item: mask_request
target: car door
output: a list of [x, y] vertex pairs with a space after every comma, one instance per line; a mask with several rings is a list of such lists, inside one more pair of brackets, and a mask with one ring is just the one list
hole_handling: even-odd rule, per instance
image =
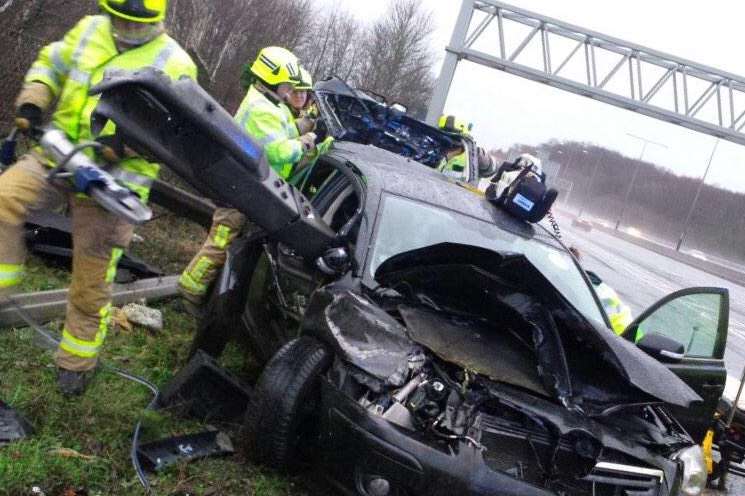
[[[299, 325], [312, 292], [324, 282], [324, 276], [316, 267], [290, 247], [280, 242], [271, 242], [266, 244], [249, 283], [249, 292], [243, 318], [244, 325], [248, 328], [250, 345], [257, 359], [261, 362], [268, 360], [285, 343], [296, 336]], [[357, 209], [359, 202], [350, 181], [331, 164], [319, 161], [294, 182], [307, 198], [325, 223], [337, 232]]]
[[683, 346], [683, 354], [662, 352], [665, 365], [700, 395], [704, 401], [688, 409], [672, 408], [672, 412], [697, 442], [701, 441], [711, 422], [719, 400], [724, 390], [727, 374], [724, 359], [729, 319], [729, 295], [727, 289], [699, 287], [685, 289], [672, 293], [653, 305], [630, 324], [623, 334], [625, 338], [638, 342], [645, 335], [656, 334], [672, 339]]

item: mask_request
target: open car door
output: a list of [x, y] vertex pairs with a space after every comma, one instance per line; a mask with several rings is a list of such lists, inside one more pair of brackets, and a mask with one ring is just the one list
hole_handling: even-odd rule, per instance
[[701, 442], [711, 422], [724, 389], [727, 375], [724, 359], [729, 319], [729, 294], [727, 288], [697, 287], [684, 289], [670, 294], [653, 305], [630, 324], [621, 336], [636, 343], [641, 349], [657, 358], [684, 381], [703, 398], [703, 402], [686, 409], [672, 408], [672, 412], [697, 442]]

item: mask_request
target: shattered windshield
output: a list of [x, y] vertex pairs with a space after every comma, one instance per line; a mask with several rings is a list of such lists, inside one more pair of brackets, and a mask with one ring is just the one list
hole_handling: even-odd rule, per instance
[[395, 195], [385, 194], [368, 272], [373, 277], [378, 267], [388, 258], [404, 252], [445, 242], [465, 244], [485, 248], [499, 252], [509, 252], [523, 254], [559, 291], [571, 304], [587, 318], [599, 322], [604, 322], [598, 306], [582, 276], [567, 253], [550, 245], [531, 239], [526, 239], [499, 228], [493, 224], [450, 210]]

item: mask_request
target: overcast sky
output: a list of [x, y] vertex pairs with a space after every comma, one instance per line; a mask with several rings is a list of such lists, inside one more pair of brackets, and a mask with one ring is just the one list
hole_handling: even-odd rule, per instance
[[[626, 135], [631, 133], [665, 144], [667, 148], [649, 145], [644, 158], [682, 174], [701, 177], [713, 148], [715, 138], [511, 75], [467, 62], [460, 62], [445, 110], [474, 123], [474, 133], [479, 141], [488, 147], [505, 148], [516, 142], [537, 144], [550, 139], [588, 141], [619, 151], [628, 156], [638, 157], [642, 147], [642, 142]], [[730, 0], [711, 0], [707, 2], [631, 0], [621, 2], [577, 0], [512, 0], [511, 4], [609, 35], [741, 75], [745, 75], [745, 41], [742, 37], [742, 23], [745, 18], [745, 4]], [[719, 146], [707, 181], [745, 192], [745, 147], [722, 141]], [[450, 38], [460, 6], [460, 0], [424, 0], [424, 6], [433, 13], [437, 26], [432, 46], [441, 58]], [[383, 1], [323, 0], [337, 3], [362, 19], [372, 19], [384, 13], [387, 3]]]

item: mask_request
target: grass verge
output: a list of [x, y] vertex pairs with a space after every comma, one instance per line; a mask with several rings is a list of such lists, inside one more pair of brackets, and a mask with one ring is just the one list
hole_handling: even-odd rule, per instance
[[[37, 431], [30, 438], [0, 448], [0, 495], [30, 495], [33, 486], [40, 487], [47, 496], [143, 495], [129, 459], [130, 442], [133, 426], [150, 399], [150, 393], [143, 387], [106, 372], [99, 372], [84, 397], [66, 400], [56, 391], [53, 352], [36, 347], [33, 330], [23, 328], [0, 331], [0, 397], [28, 418]], [[155, 495], [262, 495], [271, 496], [308, 494], [308, 490], [296, 480], [268, 472], [248, 464], [238, 455], [226, 458], [208, 459], [176, 465], [159, 474], [150, 476]], [[167, 329], [157, 337], [138, 327], [130, 332], [115, 330], [108, 337], [103, 360], [162, 385], [184, 364], [194, 325], [191, 318], [177, 311], [174, 302], [158, 306], [164, 313]], [[148, 415], [144, 423], [144, 440], [196, 432], [206, 428], [191, 421], [156, 412]], [[233, 348], [230, 362], [238, 366], [242, 361], [237, 350]], [[235, 427], [219, 426], [235, 439]]]

